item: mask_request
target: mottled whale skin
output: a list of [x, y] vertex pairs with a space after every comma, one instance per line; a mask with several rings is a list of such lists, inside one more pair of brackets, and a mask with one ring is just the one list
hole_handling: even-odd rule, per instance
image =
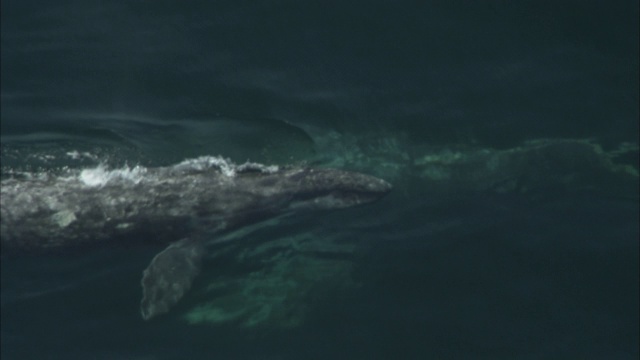
[[39, 251], [94, 244], [107, 241], [151, 241], [168, 243], [168, 247], [156, 256], [143, 274], [143, 297], [141, 308], [143, 318], [148, 319], [168, 311], [189, 288], [193, 279], [199, 271], [204, 249], [203, 238], [275, 217], [303, 210], [344, 208], [374, 201], [391, 191], [391, 185], [383, 180], [363, 174], [335, 169], [299, 167], [269, 167], [257, 164], [233, 165], [219, 158], [209, 158], [187, 161], [170, 167], [148, 168], [140, 167], [107, 171], [101, 168], [91, 169], [63, 175], [51, 175], [43, 174], [18, 177], [2, 180], [0, 203], [0, 227], [2, 251]]

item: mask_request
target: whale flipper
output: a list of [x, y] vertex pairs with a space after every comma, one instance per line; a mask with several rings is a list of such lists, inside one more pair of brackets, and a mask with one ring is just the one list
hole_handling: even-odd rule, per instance
[[141, 302], [141, 314], [144, 319], [148, 320], [160, 314], [168, 312], [171, 307], [176, 304], [191, 286], [193, 280], [200, 271], [204, 248], [202, 241], [186, 238], [172, 244], [155, 256], [148, 267], [144, 270], [142, 279], [143, 295]]

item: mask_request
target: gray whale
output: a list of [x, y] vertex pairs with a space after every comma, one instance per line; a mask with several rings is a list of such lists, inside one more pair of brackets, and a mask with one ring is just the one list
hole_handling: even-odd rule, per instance
[[250, 163], [235, 165], [217, 157], [203, 157], [167, 167], [151, 168], [141, 167], [106, 170], [101, 167], [57, 175], [46, 174], [25, 174], [1, 181], [0, 204], [0, 228], [2, 251], [40, 251], [95, 244], [108, 241], [150, 241], [168, 243], [168, 247], [155, 256], [143, 274], [141, 312], [144, 319], [150, 319], [169, 310], [186, 292], [199, 271], [204, 253], [204, 242], [214, 235], [276, 217], [301, 211], [344, 208], [370, 202], [380, 198], [391, 190], [391, 185], [383, 180], [363, 174], [335, 169], [300, 167], [271, 167]]

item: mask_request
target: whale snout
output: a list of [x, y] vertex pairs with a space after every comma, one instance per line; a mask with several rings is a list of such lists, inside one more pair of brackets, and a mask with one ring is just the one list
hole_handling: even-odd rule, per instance
[[349, 207], [372, 202], [381, 198], [387, 194], [392, 190], [392, 186], [389, 182], [373, 176], [355, 172], [333, 169], [305, 169], [290, 176], [297, 182], [298, 190], [296, 193], [297, 205], [303, 204], [311, 208], [320, 208], [325, 209]]
[[392, 190], [392, 185], [388, 182], [382, 179], [369, 175], [355, 172], [343, 171], [328, 174], [334, 179], [333, 187], [337, 190], [343, 191], [347, 193], [356, 193], [369, 195], [374, 199], [385, 195]]
[[391, 191], [393, 187], [390, 183], [382, 179], [366, 175], [362, 175], [368, 178], [365, 182], [365, 190], [376, 194], [385, 195]]
[[338, 190], [340, 191], [345, 199], [352, 199], [350, 206], [354, 205], [363, 204], [375, 201], [387, 195], [393, 188], [389, 182], [379, 178], [362, 174], [356, 174], [358, 178], [354, 179], [353, 186]]

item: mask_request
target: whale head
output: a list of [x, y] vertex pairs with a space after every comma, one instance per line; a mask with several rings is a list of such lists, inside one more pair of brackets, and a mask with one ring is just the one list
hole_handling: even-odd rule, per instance
[[368, 203], [380, 199], [391, 191], [392, 187], [387, 181], [371, 176], [354, 172], [335, 169], [304, 168], [290, 171], [284, 174], [288, 185], [294, 191], [290, 207], [294, 209], [334, 209], [350, 207]]

